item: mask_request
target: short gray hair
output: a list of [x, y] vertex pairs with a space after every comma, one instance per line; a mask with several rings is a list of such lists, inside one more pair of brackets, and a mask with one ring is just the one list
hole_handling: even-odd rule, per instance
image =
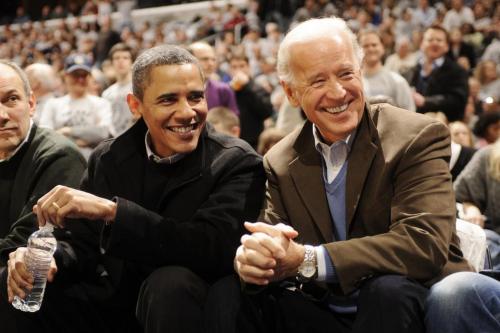
[[154, 67], [166, 65], [177, 65], [192, 64], [196, 65], [200, 73], [203, 83], [205, 80], [203, 74], [197, 59], [192, 54], [182, 47], [171, 45], [161, 45], [147, 50], [140, 54], [134, 63], [132, 69], [132, 76], [133, 94], [142, 101], [144, 96], [144, 89], [150, 82], [150, 75], [151, 71]]
[[31, 89], [29, 81], [26, 74], [16, 63], [9, 61], [1, 59], [0, 60], [0, 64], [2, 64], [11, 68], [17, 73], [23, 84], [23, 89], [28, 99], [31, 94]]
[[293, 74], [290, 69], [289, 63], [290, 59], [290, 51], [293, 44], [300, 42], [309, 41], [330, 36], [334, 36], [338, 34], [345, 33], [351, 42], [355, 57], [359, 66], [361, 65], [364, 56], [362, 48], [359, 45], [356, 36], [349, 28], [344, 20], [336, 17], [311, 19], [299, 24], [287, 33], [280, 46], [278, 51], [277, 68], [278, 75], [280, 80], [290, 84], [294, 79]]
[[45, 91], [51, 92], [55, 89], [56, 85], [56, 78], [54, 70], [50, 65], [43, 63], [33, 63], [25, 68], [25, 72], [29, 78], [35, 79], [39, 84], [41, 84]]

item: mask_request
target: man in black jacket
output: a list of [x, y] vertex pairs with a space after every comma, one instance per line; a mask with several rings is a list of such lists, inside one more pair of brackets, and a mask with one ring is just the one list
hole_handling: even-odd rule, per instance
[[[134, 311], [145, 332], [198, 332], [201, 328], [201, 313], [209, 284], [219, 278], [232, 272], [232, 259], [243, 230], [243, 221], [257, 218], [263, 197], [265, 177], [260, 157], [243, 141], [214, 133], [205, 123], [207, 108], [204, 92], [204, 78], [196, 58], [182, 48], [171, 46], [162, 46], [146, 50], [133, 65], [133, 94], [128, 95], [127, 100], [130, 108], [143, 116], [134, 126], [116, 139], [106, 141], [98, 147], [91, 157], [80, 190], [63, 187], [55, 188], [39, 200], [35, 208], [40, 225], [52, 220], [59, 226], [80, 227], [68, 242], [71, 249], [56, 262], [61, 273], [70, 270], [80, 276], [92, 276], [92, 270], [101, 276], [96, 280], [110, 281], [111, 287], [100, 293], [98, 286], [85, 285], [84, 291], [91, 301], [99, 298], [97, 304], [106, 330], [120, 332], [135, 332]], [[21, 292], [19, 287], [29, 285], [20, 250], [9, 261], [11, 296]], [[89, 248], [81, 244], [99, 236], [96, 229], [102, 229], [100, 245]], [[71, 258], [85, 258], [84, 262]], [[89, 233], [83, 237], [86, 227]], [[68, 221], [75, 218], [83, 221]], [[99, 249], [104, 255], [99, 258]]]
[[449, 121], [463, 120], [464, 112], [468, 95], [468, 81], [467, 72], [452, 60], [446, 57], [449, 47], [449, 39], [447, 31], [440, 26], [435, 25], [427, 28], [424, 34], [422, 43], [420, 48], [424, 56], [418, 64], [405, 75], [410, 85], [415, 88], [414, 96], [414, 101], [417, 108], [417, 112], [424, 113], [431, 111], [435, 112], [440, 111], [446, 115]]
[[264, 128], [264, 120], [273, 115], [273, 110], [269, 93], [262, 87], [255, 83], [251, 75], [248, 57], [243, 54], [236, 54], [232, 56], [230, 62], [232, 80], [230, 84], [236, 95], [236, 99], [240, 113], [240, 125], [241, 129], [240, 138], [246, 141], [256, 149], [259, 137]]

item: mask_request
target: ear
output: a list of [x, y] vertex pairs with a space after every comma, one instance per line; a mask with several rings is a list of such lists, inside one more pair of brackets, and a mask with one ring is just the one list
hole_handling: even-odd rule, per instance
[[130, 92], [127, 96], [127, 103], [131, 112], [134, 117], [134, 119], [139, 119], [142, 115], [142, 103], [136, 96], [131, 93]]
[[287, 96], [290, 103], [293, 107], [298, 107], [301, 105], [296, 97], [296, 94], [295, 94], [293, 89], [292, 89], [291, 85], [283, 81], [279, 81], [282, 86]]
[[36, 109], [36, 98], [33, 92], [31, 90], [30, 95], [28, 100], [29, 110], [30, 117], [33, 117], [34, 114]]
[[234, 136], [238, 138], [240, 137], [240, 134], [241, 130], [240, 126], [233, 126], [230, 130], [230, 131], [233, 135]]

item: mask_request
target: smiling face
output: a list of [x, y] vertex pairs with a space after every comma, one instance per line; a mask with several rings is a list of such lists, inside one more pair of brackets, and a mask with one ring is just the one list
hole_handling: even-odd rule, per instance
[[157, 66], [151, 69], [149, 80], [144, 89], [144, 96], [142, 101], [130, 93], [127, 100], [132, 111], [141, 114], [150, 132], [153, 148], [156, 154], [162, 157], [166, 157], [179, 153], [189, 153], [196, 149], [201, 132], [204, 126], [208, 110], [204, 94], [204, 84], [198, 67], [194, 64], [185, 64], [181, 65], [165, 65]]
[[374, 33], [364, 33], [360, 38], [360, 44], [364, 51], [365, 56], [364, 61], [369, 67], [374, 66], [379, 63], [381, 63], [381, 60], [384, 54], [384, 47], [379, 37]]
[[345, 32], [336, 36], [321, 38], [305, 42], [297, 42], [290, 50], [290, 69], [293, 74], [294, 80], [288, 84], [283, 82], [283, 86], [292, 105], [301, 107], [310, 121], [314, 123], [327, 143], [331, 143], [338, 140], [346, 138], [356, 128], [360, 121], [363, 113], [365, 103], [359, 63], [357, 62], [351, 42]]
[[445, 32], [438, 29], [431, 29], [433, 28], [427, 30], [424, 34], [421, 46], [421, 49], [427, 59], [433, 61], [443, 56], [448, 52], [449, 48]]
[[35, 99], [33, 94], [26, 96], [22, 80], [14, 69], [4, 64], [0, 64], [0, 160], [8, 157], [19, 145], [25, 138], [29, 129], [30, 117], [33, 113], [35, 108]]

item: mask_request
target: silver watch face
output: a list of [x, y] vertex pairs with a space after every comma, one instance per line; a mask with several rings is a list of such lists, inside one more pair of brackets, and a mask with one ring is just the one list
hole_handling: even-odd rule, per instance
[[312, 263], [308, 263], [306, 264], [301, 266], [300, 269], [300, 273], [303, 277], [307, 278], [311, 278], [315, 275], [316, 271], [316, 268], [314, 264]]

